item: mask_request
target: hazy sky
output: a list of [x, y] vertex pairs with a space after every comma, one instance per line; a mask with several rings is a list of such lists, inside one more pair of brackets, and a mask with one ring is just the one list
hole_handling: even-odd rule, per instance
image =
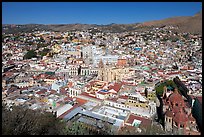
[[27, 24], [31, 23], [46, 24], [69, 24], [73, 23], [96, 24], [125, 23], [137, 23], [146, 21], [157, 20], [177, 16], [191, 16], [202, 10], [202, 2], [2, 2], [2, 24]]

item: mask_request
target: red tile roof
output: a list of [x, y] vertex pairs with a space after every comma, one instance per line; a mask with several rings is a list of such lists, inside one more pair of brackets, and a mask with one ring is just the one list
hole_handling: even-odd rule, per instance
[[51, 91], [50, 89], [50, 94], [58, 93], [57, 92], [57, 91], [52, 89]]
[[82, 105], [86, 103], [88, 101], [77, 97], [76, 96], [76, 101], [80, 104]]
[[6, 72], [5, 73], [6, 77], [9, 77], [13, 75], [15, 73], [8, 71]]
[[183, 111], [181, 108], [178, 113], [176, 113], [174, 118], [173, 119], [175, 122], [180, 123], [180, 122], [184, 123], [188, 121], [187, 114], [184, 112]]
[[134, 120], [135, 119], [136, 119], [141, 121], [141, 125], [146, 126], [151, 124], [151, 120], [149, 119], [144, 118], [139, 116], [133, 115], [135, 114], [130, 114], [126, 122], [127, 123], [132, 124]]
[[180, 104], [180, 103], [184, 104], [184, 101], [182, 97], [178, 92], [177, 90], [175, 91], [170, 95], [169, 96], [169, 100], [171, 103], [174, 102]]
[[66, 91], [65, 88], [60, 88], [60, 93], [65, 94], [67, 93], [67, 89]]
[[96, 99], [100, 100], [102, 100], [93, 96], [89, 95], [89, 93], [84, 92], [79, 95], [81, 95], [85, 96]]
[[76, 98], [76, 101], [79, 102], [72, 107], [72, 108], [65, 112], [61, 115], [60, 114], [59, 118], [63, 118], [65, 116], [73, 110], [78, 107], [86, 103], [87, 101], [83, 99], [79, 98]]
[[121, 90], [122, 83], [114, 83], [113, 87], [111, 84], [108, 88], [108, 90], [114, 89], [116, 92], [119, 92], [120, 88]]
[[124, 99], [128, 99], [128, 96], [119, 96], [119, 98]]
[[15, 64], [13, 60], [9, 60], [8, 62], [7, 60], [7, 64]]
[[119, 66], [125, 66], [127, 64], [127, 60], [125, 59], [118, 59], [118, 61], [116, 65]]
[[42, 89], [35, 94], [45, 94], [47, 91], [47, 89]]
[[172, 111], [168, 110], [167, 110], [165, 114], [165, 115], [169, 117], [173, 117], [174, 116]]

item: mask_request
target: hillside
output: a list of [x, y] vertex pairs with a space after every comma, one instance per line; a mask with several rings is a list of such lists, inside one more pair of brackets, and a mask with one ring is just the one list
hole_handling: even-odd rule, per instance
[[139, 25], [140, 27], [151, 26], [155, 26], [160, 27], [166, 25], [170, 25], [178, 27], [178, 31], [183, 32], [197, 33], [202, 34], [202, 12], [200, 12], [198, 13], [193, 16], [178, 17], [168, 18], [163, 20], [151, 21], [142, 23]]

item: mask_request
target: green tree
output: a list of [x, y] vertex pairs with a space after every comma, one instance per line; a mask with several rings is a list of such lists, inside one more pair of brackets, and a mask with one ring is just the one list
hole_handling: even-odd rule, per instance
[[46, 54], [51, 50], [47, 48], [44, 49], [38, 53], [41, 57], [44, 56], [48, 55]]
[[143, 135], [162, 135], [166, 134], [162, 127], [158, 124], [153, 123], [149, 126], [144, 128], [143, 126], [142, 131], [140, 134]]
[[24, 59], [30, 59], [36, 57], [37, 57], [37, 53], [33, 50], [29, 50], [24, 56]]
[[39, 110], [33, 110], [25, 108], [18, 106], [14, 106], [13, 105], [12, 110], [7, 109], [6, 105], [4, 103], [2, 106], [2, 135], [62, 135], [64, 134], [64, 130], [66, 125], [65, 122], [64, 122], [57, 118], [51, 113], [46, 112], [42, 112]]

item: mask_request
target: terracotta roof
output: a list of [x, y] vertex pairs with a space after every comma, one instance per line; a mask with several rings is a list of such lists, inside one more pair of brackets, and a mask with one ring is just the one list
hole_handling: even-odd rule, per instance
[[67, 89], [66, 91], [65, 88], [60, 88], [60, 93], [65, 94], [67, 93]]
[[80, 104], [82, 105], [86, 103], [88, 101], [77, 97], [76, 96], [76, 101]]
[[13, 75], [15, 73], [8, 71], [6, 72], [5, 73], [6, 77], [9, 77]]
[[178, 71], [173, 71], [175, 72], [167, 72], [167, 76], [168, 75], [180, 74], [182, 72]]
[[58, 93], [57, 92], [57, 91], [52, 89], [51, 91], [50, 89], [50, 94]]
[[99, 100], [102, 100], [100, 99], [95, 97], [88, 94], [89, 93], [84, 92], [79, 95], [81, 95], [85, 96]]
[[173, 113], [178, 113], [180, 108], [182, 108], [178, 106], [174, 106], [174, 108], [172, 110]]
[[47, 89], [42, 89], [35, 94], [45, 94], [47, 91]]
[[169, 117], [173, 117], [173, 112], [169, 110], [167, 110], [165, 114], [165, 115]]
[[26, 87], [22, 87], [24, 88], [18, 88], [22, 91], [23, 90], [29, 89]]
[[135, 118], [136, 120], [137, 118], [137, 116], [132, 114], [130, 114], [126, 122], [127, 123], [132, 124]]
[[61, 115], [60, 114], [59, 118], [63, 118], [69, 113], [76, 108], [80, 106], [80, 104], [75, 104], [72, 108], [65, 112]]
[[116, 65], [119, 66], [125, 66], [127, 64], [127, 60], [125, 59], [118, 59], [118, 61]]
[[130, 114], [126, 122], [127, 123], [132, 124], [135, 118], [136, 119], [141, 121], [141, 125], [146, 126], [150, 125], [151, 124], [151, 120], [149, 119], [144, 118], [139, 116], [133, 115], [135, 114]]
[[108, 90], [114, 89], [116, 92], [120, 92], [119, 91], [122, 85], [122, 83], [116, 83], [112, 86], [111, 84], [108, 88]]
[[175, 122], [180, 123], [184, 123], [188, 121], [187, 114], [184, 114], [186, 113], [182, 110], [184, 109], [180, 109], [178, 113], [176, 113], [174, 118], [173, 119]]
[[184, 101], [182, 97], [178, 92], [179, 91], [175, 91], [170, 95], [169, 96], [169, 101], [172, 102], [180, 104], [180, 103], [184, 104]]
[[7, 64], [15, 64], [13, 60], [9, 60], [8, 62], [7, 60]]
[[124, 99], [128, 99], [128, 96], [119, 96], [119, 98]]
[[78, 107], [86, 103], [87, 101], [83, 99], [79, 98], [76, 98], [76, 101], [79, 102], [72, 107], [72, 108], [65, 112], [61, 115], [60, 114], [59, 118], [64, 118], [64, 116], [65, 116], [73, 110]]

